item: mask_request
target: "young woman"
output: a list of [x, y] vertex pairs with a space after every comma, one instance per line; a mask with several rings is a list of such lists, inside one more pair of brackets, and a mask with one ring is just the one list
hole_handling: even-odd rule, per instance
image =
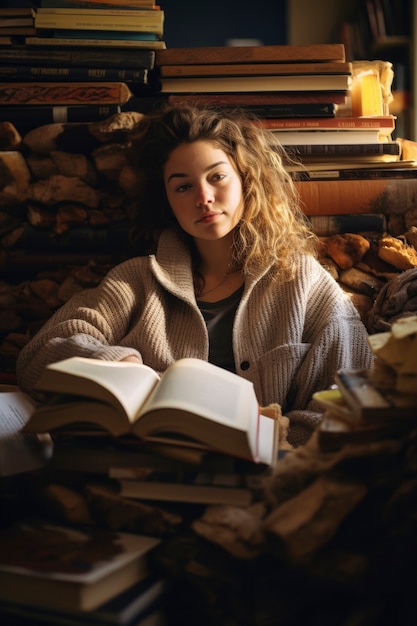
[[55, 314], [21, 352], [17, 365], [18, 383], [30, 393], [42, 369], [49, 363], [75, 355], [108, 360], [142, 361], [160, 373], [181, 357], [195, 357], [212, 362], [252, 381], [261, 406], [277, 402], [290, 421], [289, 442], [296, 446], [306, 441], [322, 416], [312, 400], [313, 392], [329, 387], [338, 368], [370, 367], [372, 360], [365, 329], [356, 310], [335, 281], [315, 258], [315, 240], [299, 207], [294, 186], [284, 167], [283, 155], [270, 132], [264, 131], [242, 113], [172, 106], [146, 116], [131, 135], [130, 159], [139, 180], [133, 218], [136, 241], [156, 242], [154, 253], [130, 259], [111, 270], [97, 288], [78, 293]]

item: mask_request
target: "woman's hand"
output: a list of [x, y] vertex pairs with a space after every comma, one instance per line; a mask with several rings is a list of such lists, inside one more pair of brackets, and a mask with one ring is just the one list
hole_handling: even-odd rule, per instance
[[139, 358], [137, 356], [133, 355], [130, 355], [126, 357], [120, 360], [122, 361], [119, 362], [128, 362], [140, 364], [141, 362]]

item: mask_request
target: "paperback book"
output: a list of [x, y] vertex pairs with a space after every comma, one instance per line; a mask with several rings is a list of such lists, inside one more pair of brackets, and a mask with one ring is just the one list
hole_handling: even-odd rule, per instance
[[25, 432], [49, 432], [60, 428], [92, 430], [100, 429], [116, 437], [128, 434], [148, 440], [178, 441], [185, 440], [242, 458], [271, 465], [275, 464], [278, 442], [278, 421], [261, 415], [252, 383], [241, 377], [202, 360], [190, 358], [180, 359], [170, 366], [160, 378], [153, 369], [145, 365], [121, 362], [113, 362], [77, 357], [73, 357], [46, 366], [37, 383], [37, 389], [52, 394], [52, 400], [35, 409], [24, 429]]

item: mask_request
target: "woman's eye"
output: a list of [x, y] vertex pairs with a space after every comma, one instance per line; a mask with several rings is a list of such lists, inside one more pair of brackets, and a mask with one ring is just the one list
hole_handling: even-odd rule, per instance
[[186, 183], [179, 185], [176, 189], [177, 192], [182, 192], [188, 190], [190, 188], [190, 184]]

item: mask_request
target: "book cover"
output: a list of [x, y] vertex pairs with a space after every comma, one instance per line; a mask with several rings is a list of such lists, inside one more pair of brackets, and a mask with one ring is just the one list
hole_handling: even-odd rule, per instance
[[308, 74], [312, 75], [333, 74], [352, 74], [352, 64], [348, 62], [294, 63], [268, 63], [234, 63], [230, 64], [224, 63], [208, 64], [201, 64], [161, 65], [159, 74], [163, 77], [191, 77], [214, 76], [246, 76], [262, 74], [265, 75], [287, 75]]
[[358, 144], [340, 144], [336, 145], [321, 143], [323, 144], [314, 144], [286, 145], [286, 150], [291, 156], [308, 157], [369, 157], [388, 156], [399, 157], [401, 153], [401, 148], [399, 143], [393, 141], [389, 142]]
[[54, 104], [61, 105], [84, 104], [96, 104], [100, 105], [111, 104], [119, 104], [127, 102], [133, 94], [125, 82], [85, 82], [81, 81], [75, 82], [71, 81], [65, 82], [59, 82], [24, 82], [0, 83], [0, 105], [16, 105]]
[[[128, 472], [116, 471], [110, 472], [110, 477], [115, 479], [119, 486], [119, 492], [123, 497], [144, 500], [155, 500], [167, 502], [185, 502], [197, 504], [227, 504], [231, 506], [249, 506], [252, 501], [252, 493], [249, 486], [245, 484], [244, 477], [238, 474], [223, 476], [218, 475], [217, 480], [213, 474], [210, 481], [200, 473], [190, 472], [167, 472], [149, 471], [144, 468], [142, 479], [127, 477]], [[135, 469], [134, 474], [139, 474]]]
[[[154, 20], [156, 9], [136, 8], [132, 6], [125, 8], [121, 2], [119, 5], [114, 7], [107, 6], [103, 7], [99, 6], [88, 6], [85, 4], [82, 6], [61, 7], [55, 6], [46, 7], [42, 6], [36, 10], [35, 15], [58, 15], [56, 16], [73, 15], [87, 17], [91, 15], [102, 17], [114, 16], [119, 17], [128, 17], [133, 20], [145, 21], [148, 19]], [[163, 20], [164, 12], [158, 9], [159, 19]]]
[[37, 12], [34, 19], [35, 28], [38, 30], [69, 29], [78, 30], [105, 30], [147, 32], [154, 33], [160, 36], [163, 34], [164, 11], [138, 11], [135, 15], [127, 14], [105, 14], [105, 10], [100, 10], [100, 14], [92, 14], [82, 11], [79, 15], [65, 12], [71, 9], [61, 9], [62, 13], [43, 13]]
[[[126, 49], [126, 52], [130, 50], [130, 55], [137, 54], [136, 50], [141, 49], [149, 50], [166, 49], [166, 43], [157, 36], [149, 33], [140, 33], [124, 32], [122, 37], [118, 31], [112, 31], [109, 37], [109, 31], [82, 31], [59, 29], [51, 36], [44, 36], [26, 37], [25, 42], [27, 46], [37, 47], [62, 48], [71, 49], [72, 47], [85, 48], [97, 48], [101, 49], [112, 48], [117, 48]], [[128, 63], [127, 67], [137, 68], [138, 66], [124, 54], [117, 63], [119, 65]], [[139, 57], [139, 67], [143, 66], [144, 61]], [[109, 63], [105, 55], [101, 62]], [[94, 38], [91, 34], [95, 32]], [[149, 68], [154, 66], [152, 60], [152, 64]], [[89, 49], [89, 56], [91, 52]]]
[[[387, 141], [387, 135], [381, 135], [378, 129], [364, 129], [344, 130], [340, 129], [328, 130], [304, 130], [274, 129], [270, 129], [274, 136], [282, 145], [291, 147], [292, 150], [294, 146], [302, 146], [304, 151], [304, 145], [323, 145], [330, 146], [343, 144], [348, 145], [356, 144], [360, 145], [364, 144], [369, 145]], [[261, 122], [259, 125], [269, 128], [266, 120], [266, 123]]]
[[185, 102], [185, 103], [206, 105], [231, 106], [246, 106], [261, 105], [267, 107], [274, 105], [287, 105], [292, 106], [296, 104], [306, 106], [312, 103], [328, 106], [330, 102], [331, 106], [344, 105], [346, 101], [346, 90], [338, 91], [322, 92], [318, 91], [288, 92], [276, 92], [262, 93], [256, 92], [248, 93], [240, 92], [234, 93], [208, 94], [204, 93], [194, 94], [171, 94], [167, 96], [169, 101], [174, 104]]
[[9, 602], [13, 601], [58, 609], [91, 611], [143, 579], [149, 575], [149, 555], [160, 543], [160, 539], [136, 534], [118, 533], [96, 527], [76, 528], [53, 524], [40, 520], [31, 520], [2, 529], [0, 536], [0, 598]]
[[38, 30], [38, 34], [53, 40], [60, 40], [68, 38], [72, 42], [79, 39], [83, 41], [93, 40], [96, 39], [100, 41], [109, 40], [119, 41], [123, 43], [127, 41], [143, 41], [150, 42], [159, 41], [159, 35], [152, 32], [142, 31], [105, 30], [81, 30], [61, 28], [61, 29], [46, 30], [44, 31]]
[[284, 76], [274, 75], [238, 76], [223, 77], [192, 77], [160, 78], [161, 93], [223, 92], [268, 91], [333, 91], [341, 91], [350, 89], [351, 79], [349, 75], [335, 75], [329, 74], [317, 75], [282, 75]]
[[106, 49], [113, 44], [104, 47], [95, 41], [96, 47], [88, 50], [78, 49], [68, 41], [61, 47], [54, 39], [45, 39], [46, 46], [31, 45], [30, 38], [26, 40], [26, 45], [17, 46], [2, 49], [0, 57], [0, 64], [6, 64], [15, 63], [19, 64], [26, 63], [30, 65], [41, 64], [46, 64], [54, 67], [66, 65], [86, 67], [97, 67], [97, 66], [153, 69], [155, 60], [155, 51], [148, 49], [134, 49], [139, 42], [123, 42], [123, 46], [129, 45], [133, 49]]
[[351, 180], [320, 180], [296, 181], [295, 185], [299, 193], [302, 207], [306, 215], [320, 215], [370, 213], [384, 213], [389, 214], [396, 210], [403, 212], [414, 208], [417, 196], [417, 178], [392, 179], [388, 178], [368, 179], [365, 184], [363, 179]]
[[[30, 624], [35, 621], [37, 625], [50, 624], [54, 626], [159, 626], [165, 626], [162, 609], [159, 605], [168, 586], [166, 579], [153, 575], [149, 575], [143, 580], [135, 584], [125, 591], [91, 611], [61, 610], [42, 607], [28, 603], [0, 601], [1, 616], [25, 620]], [[14, 626], [18, 625], [13, 621]]]
[[[365, 181], [376, 179], [411, 179], [417, 177], [417, 163], [413, 163], [408, 167], [402, 167], [403, 161], [396, 162], [380, 163], [380, 168], [374, 164], [368, 163], [362, 167], [358, 164], [339, 164], [335, 163], [326, 165], [314, 169], [312, 165], [308, 164], [300, 168], [291, 170], [291, 174], [295, 180], [336, 180], [343, 179], [356, 180], [361, 179]], [[386, 167], [389, 165], [394, 167]]]
[[335, 374], [335, 381], [338, 386], [343, 397], [357, 419], [370, 420], [409, 418], [415, 418], [417, 414], [417, 394], [405, 394], [386, 387], [376, 386], [373, 376], [373, 370], [358, 369], [354, 370], [342, 369]]
[[381, 135], [388, 136], [392, 133], [395, 128], [395, 117], [391, 115], [386, 116], [364, 117], [343, 117], [339, 116], [335, 117], [306, 117], [299, 119], [282, 119], [280, 118], [263, 120], [258, 123], [262, 126], [273, 130], [295, 130], [299, 131], [313, 130], [322, 131], [326, 130], [357, 131], [362, 130], [366, 131], [373, 130], [377, 130]]
[[169, 65], [229, 63], [296, 62], [346, 61], [344, 45], [336, 43], [334, 44], [281, 45], [247, 46], [216, 46], [185, 48], [168, 48], [163, 51], [158, 51], [156, 62], [158, 66]]
[[237, 375], [199, 359], [185, 358], [174, 362], [160, 378], [154, 370], [144, 365], [74, 357], [46, 366], [37, 384], [37, 389], [52, 393], [52, 401], [37, 408], [24, 428], [24, 432], [47, 432], [62, 429], [102, 430], [115, 436], [131, 435], [148, 440], [181, 441], [270, 465], [275, 464], [278, 441], [278, 422], [261, 415], [252, 383]]
[[155, 8], [154, 0], [39, 0], [39, 5], [46, 8], [50, 7], [51, 8], [63, 7], [72, 8], [76, 7], [83, 8], [92, 8], [97, 7], [110, 8], [114, 7], [117, 8], [121, 6], [125, 7], [140, 8]]
[[15, 81], [19, 82], [51, 80], [79, 82], [83, 81], [98, 82], [96, 81], [115, 82], [132, 82], [144, 85], [148, 85], [148, 76], [149, 70], [145, 69], [141, 69], [111, 68], [66, 66], [60, 67], [32, 65], [0, 65], [0, 81]]

